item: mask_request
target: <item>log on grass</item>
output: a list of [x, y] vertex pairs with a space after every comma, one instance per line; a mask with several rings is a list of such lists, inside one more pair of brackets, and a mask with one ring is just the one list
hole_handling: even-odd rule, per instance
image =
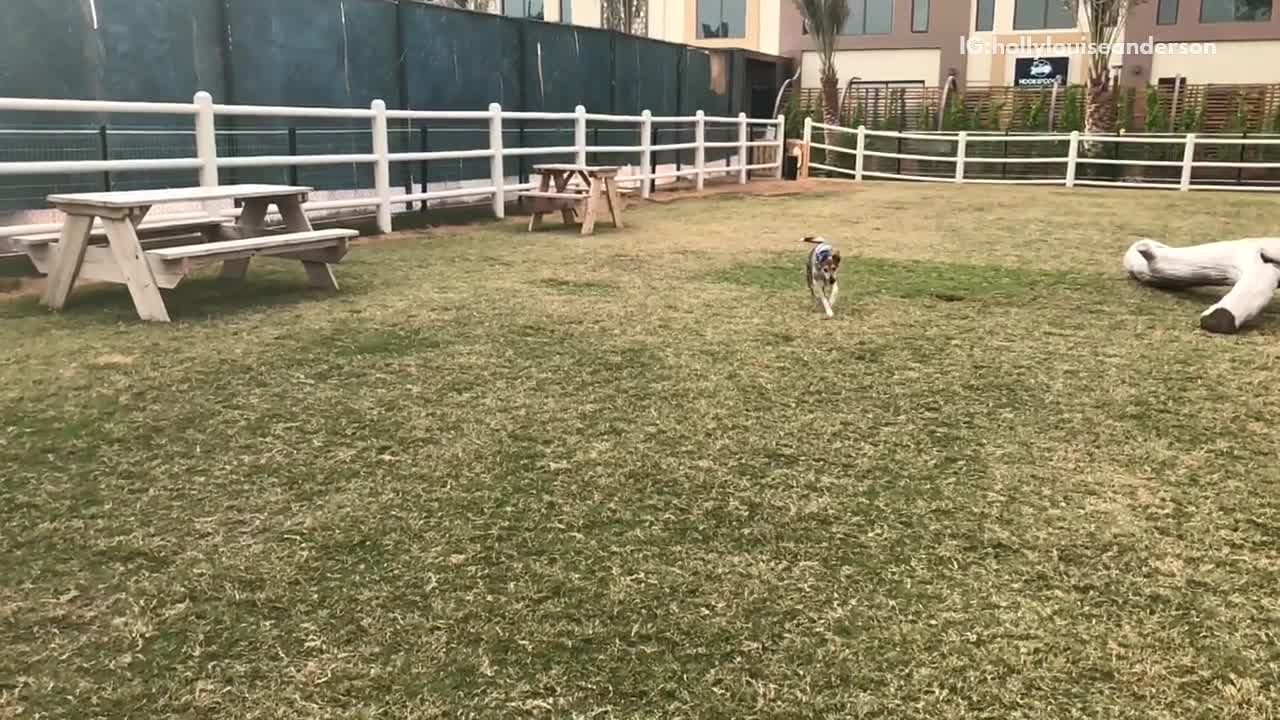
[[1201, 329], [1216, 333], [1235, 333], [1258, 316], [1271, 300], [1280, 282], [1280, 238], [1248, 238], [1177, 248], [1147, 239], [1134, 243], [1125, 254], [1123, 264], [1130, 276], [1141, 283], [1161, 288], [1183, 288], [1203, 286], [1232, 286], [1231, 290], [1200, 316]]

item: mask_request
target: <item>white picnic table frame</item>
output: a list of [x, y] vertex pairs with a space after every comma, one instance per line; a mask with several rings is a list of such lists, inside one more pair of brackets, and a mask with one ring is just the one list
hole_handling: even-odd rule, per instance
[[[48, 202], [66, 214], [43, 300], [54, 311], [63, 308], [86, 260], [86, 253], [95, 219], [100, 219], [108, 239], [109, 253], [93, 252], [92, 263], [114, 265], [98, 269], [95, 275], [126, 284], [141, 319], [168, 322], [169, 316], [159, 288], [175, 286], [187, 269], [158, 277], [138, 237], [137, 228], [154, 205], [160, 204], [206, 202], [231, 199], [241, 200], [244, 204], [238, 221], [227, 235], [230, 239], [255, 238], [261, 234], [268, 210], [274, 204], [284, 220], [285, 231], [291, 233], [311, 232], [314, 228], [301, 206], [313, 188], [287, 185], [246, 184], [154, 190], [49, 195]], [[303, 247], [294, 255], [303, 262], [310, 286], [336, 291], [337, 284], [327, 257], [303, 254]], [[252, 253], [223, 260], [221, 277], [240, 279], [246, 275]]]

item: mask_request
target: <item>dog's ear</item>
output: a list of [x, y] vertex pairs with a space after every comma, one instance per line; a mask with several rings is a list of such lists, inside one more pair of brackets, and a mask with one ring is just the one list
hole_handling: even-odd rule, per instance
[[841, 254], [837, 251], [833, 253], [832, 258], [833, 265], [838, 268], [841, 262]]

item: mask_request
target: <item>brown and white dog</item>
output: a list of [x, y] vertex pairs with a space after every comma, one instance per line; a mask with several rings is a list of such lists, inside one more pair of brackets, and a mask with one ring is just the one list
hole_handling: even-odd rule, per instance
[[824, 312], [827, 317], [833, 317], [833, 310], [838, 294], [837, 274], [841, 261], [841, 255], [823, 237], [804, 237], [804, 242], [816, 245], [809, 254], [806, 266], [806, 279], [808, 287], [814, 299], [818, 311]]

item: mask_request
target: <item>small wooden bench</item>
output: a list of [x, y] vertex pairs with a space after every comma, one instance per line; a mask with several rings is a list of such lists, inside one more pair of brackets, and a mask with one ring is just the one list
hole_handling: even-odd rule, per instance
[[200, 266], [261, 256], [269, 256], [296, 259], [302, 262], [311, 286], [336, 291], [338, 286], [329, 265], [340, 261], [347, 254], [350, 240], [358, 236], [358, 231], [346, 229], [326, 229], [187, 245], [149, 250], [145, 254], [153, 270], [158, 285], [163, 288], [174, 288], [182, 278]]

